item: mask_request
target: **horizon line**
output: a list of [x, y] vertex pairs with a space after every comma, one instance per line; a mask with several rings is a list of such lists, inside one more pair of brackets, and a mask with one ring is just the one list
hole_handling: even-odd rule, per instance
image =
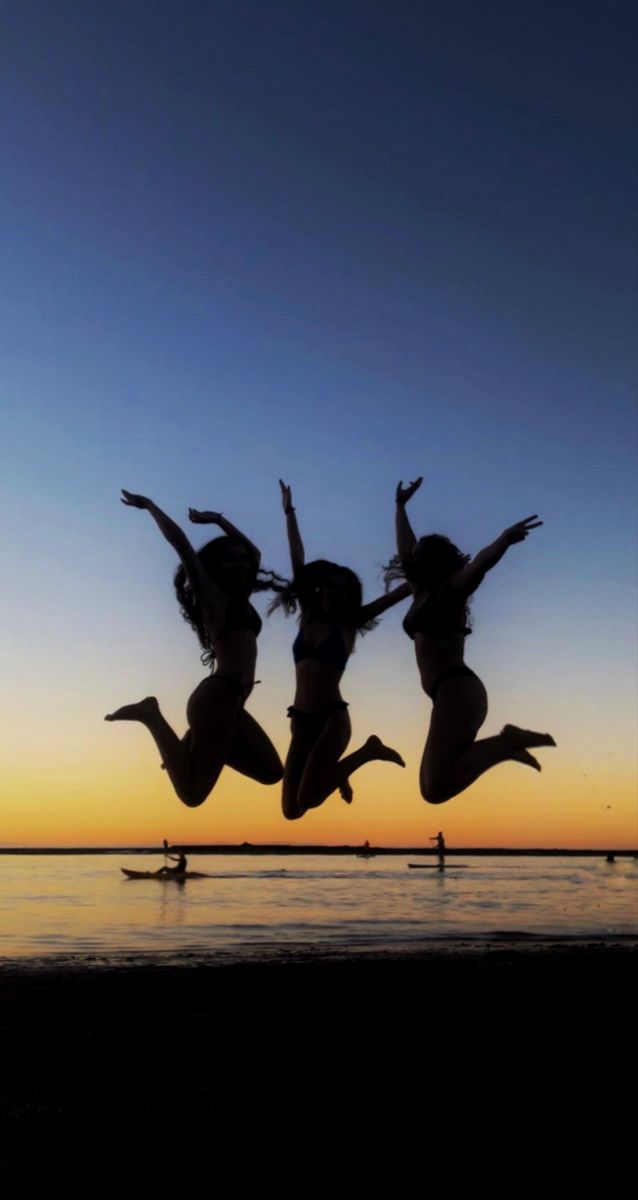
[[[379, 846], [363, 843], [342, 843], [333, 845], [321, 843], [193, 843], [179, 842], [168, 845], [169, 850], [183, 850], [191, 854], [204, 853], [234, 853], [331, 854], [359, 853], [366, 850], [373, 854], [416, 854], [436, 856], [438, 852], [435, 847], [415, 846]], [[519, 856], [530, 855], [583, 855], [588, 856], [613, 854], [638, 857], [638, 848], [621, 848], [607, 845], [602, 847], [552, 847], [462, 846], [446, 847], [445, 855], [468, 854], [487, 855], [491, 854]], [[14, 845], [0, 846], [0, 855], [23, 854], [76, 854], [129, 853], [164, 854], [164, 847], [155, 845], [126, 845], [117, 846], [22, 846]]]

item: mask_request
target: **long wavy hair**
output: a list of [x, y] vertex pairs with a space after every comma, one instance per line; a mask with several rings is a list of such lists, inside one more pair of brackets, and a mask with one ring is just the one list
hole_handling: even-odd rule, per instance
[[348, 586], [349, 599], [343, 618], [343, 624], [350, 626], [363, 635], [378, 625], [377, 619], [362, 621], [363, 591], [361, 581], [351, 569], [328, 560], [316, 560], [303, 566], [295, 575], [292, 581], [282, 588], [276, 585], [275, 590], [279, 593], [270, 604], [268, 610], [269, 615], [278, 608], [283, 608], [287, 616], [300, 610], [300, 615], [310, 620], [325, 620], [325, 611], [322, 606], [322, 590], [336, 574], [345, 578]]
[[[384, 568], [384, 579], [387, 591], [391, 583], [405, 580], [421, 589], [433, 593], [449, 578], [460, 570], [469, 560], [469, 556], [464, 554], [449, 538], [440, 534], [430, 534], [418, 539], [411, 556], [404, 558], [398, 555], [394, 556]], [[466, 624], [470, 621], [469, 603], [466, 599], [464, 612]]]
[[[240, 546], [247, 551], [250, 571], [242, 589], [246, 600], [254, 592], [269, 590], [283, 593], [289, 582], [273, 572], [260, 569], [258, 554], [245, 543], [235, 538], [220, 536], [207, 543], [197, 552], [197, 556], [207, 575], [223, 592], [227, 592], [228, 583], [223, 564], [231, 547]], [[174, 574], [174, 585], [182, 616], [195, 632], [202, 648], [201, 662], [210, 667], [214, 664], [215, 655], [199, 604], [188, 579], [184, 566], [180, 565]]]

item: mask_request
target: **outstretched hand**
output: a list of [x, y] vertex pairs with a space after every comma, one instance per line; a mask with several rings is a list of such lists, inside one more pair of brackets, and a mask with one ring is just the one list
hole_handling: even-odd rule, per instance
[[400, 480], [396, 489], [396, 502], [399, 504], [405, 505], [419, 488], [424, 478], [419, 476], [416, 480], [411, 482], [408, 486], [404, 488]]
[[222, 514], [218, 512], [201, 511], [193, 508], [189, 508], [188, 513], [190, 521], [196, 524], [218, 524], [222, 515]]
[[543, 522], [537, 519], [537, 514], [533, 515], [518, 522], [505, 530], [502, 535], [505, 542], [509, 545], [523, 541], [532, 529], [542, 526]]
[[281, 492], [282, 504], [285, 515], [293, 508], [291, 486], [284, 483], [280, 478], [279, 483]]
[[125, 505], [142, 509], [147, 509], [151, 506], [152, 502], [150, 499], [142, 495], [131, 493], [125, 489], [121, 489], [122, 491], [121, 502]]

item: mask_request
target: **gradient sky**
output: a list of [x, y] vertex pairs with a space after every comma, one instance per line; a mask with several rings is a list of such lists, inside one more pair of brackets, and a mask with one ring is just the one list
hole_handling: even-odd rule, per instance
[[[9, 1], [2, 13], [2, 342], [3, 774], [0, 842], [7, 844], [121, 844], [170, 840], [420, 843], [442, 826], [451, 845], [636, 846], [637, 583], [636, 484], [635, 4], [560, 1], [253, 0]], [[287, 555], [276, 478], [291, 480], [308, 557], [329, 556], [359, 571], [369, 599], [380, 590], [379, 565], [392, 554], [394, 484], [424, 474], [410, 513], [418, 533], [439, 530], [473, 553], [515, 520], [538, 511], [546, 525], [509, 553], [476, 596], [467, 661], [484, 677], [490, 697], [487, 734], [507, 720], [553, 732], [559, 749], [542, 753], [543, 775], [503, 765], [441, 810], [421, 802], [416, 777], [429, 711], [397, 610], [360, 644], [343, 683], [357, 742], [373, 730], [399, 747], [409, 767], [369, 766], [356, 778], [352, 808], [335, 798], [297, 824], [283, 822], [277, 794], [227, 772], [204, 807], [187, 811], [175, 798], [142, 727], [104, 725], [103, 713], [152, 691], [182, 733], [186, 698], [202, 674], [198, 647], [172, 596], [173, 556], [146, 514], [119, 505], [119, 487], [147, 493], [179, 521], [189, 505], [220, 509], [260, 544], [266, 564], [286, 571]], [[265, 623], [252, 710], [285, 754], [295, 623], [278, 616]]]

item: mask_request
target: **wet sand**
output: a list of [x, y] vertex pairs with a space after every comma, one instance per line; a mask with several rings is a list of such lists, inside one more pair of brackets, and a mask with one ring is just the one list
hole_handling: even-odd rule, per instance
[[269, 961], [123, 959], [117, 966], [86, 959], [0, 964], [0, 1026], [2, 1034], [2, 1123], [0, 1164], [19, 1173], [20, 1186], [65, 1181], [76, 1187], [205, 1187], [220, 1196], [255, 1189], [267, 1197], [329, 1188], [337, 1194], [363, 1187], [426, 1192], [435, 1183], [455, 1195], [467, 1170], [476, 1187], [511, 1195], [534, 1179], [550, 1193], [603, 1170], [607, 1194], [620, 1194], [623, 1162], [629, 1162], [634, 1131], [629, 1099], [635, 1086], [635, 944], [533, 943], [421, 948], [408, 953], [317, 954], [273, 951]]

